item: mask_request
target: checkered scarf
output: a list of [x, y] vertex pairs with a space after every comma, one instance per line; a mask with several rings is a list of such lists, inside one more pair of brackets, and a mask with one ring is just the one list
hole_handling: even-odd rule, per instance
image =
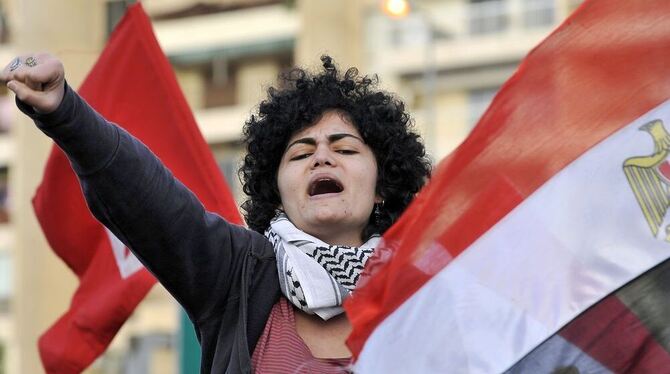
[[265, 235], [273, 245], [277, 259], [277, 263], [281, 289], [286, 298], [296, 306], [307, 313], [315, 314], [326, 320], [342, 313], [342, 304], [355, 287], [366, 262], [374, 250], [380, 239], [376, 234], [360, 247], [354, 247], [330, 245], [296, 228], [284, 213], [280, 213], [271, 222]]

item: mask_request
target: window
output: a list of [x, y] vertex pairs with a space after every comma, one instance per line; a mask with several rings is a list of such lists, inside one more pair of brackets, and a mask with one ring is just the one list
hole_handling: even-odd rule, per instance
[[164, 332], [152, 332], [145, 334], [131, 337], [130, 348], [129, 349], [123, 363], [124, 368], [122, 372], [125, 374], [168, 373], [173, 373], [176, 371], [174, 363], [176, 360], [176, 355], [175, 338], [172, 334]]
[[15, 107], [13, 95], [4, 95], [0, 94], [0, 135], [7, 133], [10, 131], [14, 119], [15, 111]]
[[5, 356], [6, 349], [5, 351], [5, 346], [4, 342], [0, 342], [0, 374], [5, 374], [6, 372], [6, 362]]
[[504, 30], [508, 27], [509, 19], [506, 2], [503, 0], [470, 0], [469, 8], [468, 12], [469, 16], [469, 28], [470, 34], [476, 35], [496, 33]]
[[235, 157], [228, 157], [221, 159], [217, 160], [218, 165], [224, 177], [224, 178], [230, 189], [234, 194], [239, 188], [240, 183], [239, 181], [237, 172], [239, 167], [239, 160]]
[[[238, 58], [214, 57], [205, 64], [201, 65], [204, 76], [205, 89], [204, 98], [204, 108], [234, 106], [239, 105], [258, 104], [255, 98], [251, 104], [246, 100], [250, 99], [246, 94], [251, 90], [258, 93], [264, 85], [275, 83], [278, 72], [289, 70], [293, 65], [292, 55], [284, 50], [276, 53], [260, 53]], [[266, 70], [261, 69], [261, 76], [251, 73], [249, 69], [264, 64], [271, 64], [278, 69], [268, 76]]]
[[121, 19], [125, 13], [127, 7], [135, 2], [135, 0], [112, 0], [107, 2], [106, 6], [107, 12], [107, 35], [110, 35], [114, 29], [116, 25]]
[[7, 13], [3, 5], [0, 5], [0, 43], [4, 44], [9, 42], [9, 29], [7, 19]]
[[550, 26], [554, 23], [555, 17], [555, 0], [522, 0], [522, 13], [523, 25], [525, 28], [529, 28], [546, 26]]
[[212, 152], [219, 168], [222, 173], [227, 184], [234, 198], [238, 204], [246, 198], [246, 197], [243, 193], [241, 184], [237, 173], [242, 161], [243, 145], [238, 142], [233, 143], [223, 143], [211, 145]]
[[404, 19], [398, 20], [389, 20], [392, 26], [391, 31], [391, 41], [392, 45], [398, 47], [420, 45], [424, 45], [429, 42], [430, 37], [431, 27], [428, 23], [428, 20], [416, 14], [412, 14]]
[[491, 103], [499, 88], [497, 87], [489, 88], [477, 89], [470, 91], [469, 98], [469, 117], [468, 121], [471, 128], [475, 126], [490, 104]]
[[12, 270], [10, 258], [9, 254], [5, 250], [3, 253], [3, 249], [0, 249], [0, 314], [9, 312], [9, 302], [12, 291]]
[[582, 4], [583, 0], [568, 0], [568, 9], [569, 13], [573, 12], [575, 10]]
[[237, 105], [237, 63], [234, 61], [230, 61], [222, 57], [214, 57], [211, 62], [203, 65], [203, 71], [205, 78], [205, 87], [204, 104], [205, 108]]

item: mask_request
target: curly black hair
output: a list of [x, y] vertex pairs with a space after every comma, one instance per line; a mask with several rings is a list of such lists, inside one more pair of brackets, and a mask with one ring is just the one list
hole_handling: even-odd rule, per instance
[[404, 103], [390, 94], [376, 89], [378, 77], [359, 76], [357, 68], [349, 68], [342, 77], [330, 56], [321, 56], [323, 71], [315, 75], [301, 68], [295, 68], [280, 76], [279, 88], [272, 87], [268, 88], [268, 97], [260, 103], [257, 114], [251, 116], [244, 126], [242, 137], [248, 151], [238, 172], [248, 199], [242, 205], [246, 222], [251, 229], [262, 233], [267, 229], [281, 202], [277, 181], [277, 173], [281, 159], [290, 138], [293, 134], [318, 122], [325, 112], [335, 110], [342, 113], [357, 129], [376, 157], [378, 168], [376, 192], [383, 200], [379, 215], [371, 214], [369, 222], [362, 234], [363, 241], [375, 233], [382, 234], [394, 223], [426, 181], [430, 174], [431, 166], [419, 137], [413, 130], [413, 122], [405, 109]]

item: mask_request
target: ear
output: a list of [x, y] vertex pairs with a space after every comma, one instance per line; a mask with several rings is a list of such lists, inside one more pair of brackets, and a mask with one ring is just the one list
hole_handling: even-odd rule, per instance
[[383, 203], [384, 199], [379, 195], [377, 195], [379, 194], [375, 195], [374, 203], [377, 204]]

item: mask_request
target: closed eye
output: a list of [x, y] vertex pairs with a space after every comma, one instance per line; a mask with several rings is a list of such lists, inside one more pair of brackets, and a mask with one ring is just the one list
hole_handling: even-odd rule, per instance
[[305, 154], [300, 154], [292, 157], [288, 160], [293, 161], [304, 159], [312, 155], [312, 153], [303, 153]]

